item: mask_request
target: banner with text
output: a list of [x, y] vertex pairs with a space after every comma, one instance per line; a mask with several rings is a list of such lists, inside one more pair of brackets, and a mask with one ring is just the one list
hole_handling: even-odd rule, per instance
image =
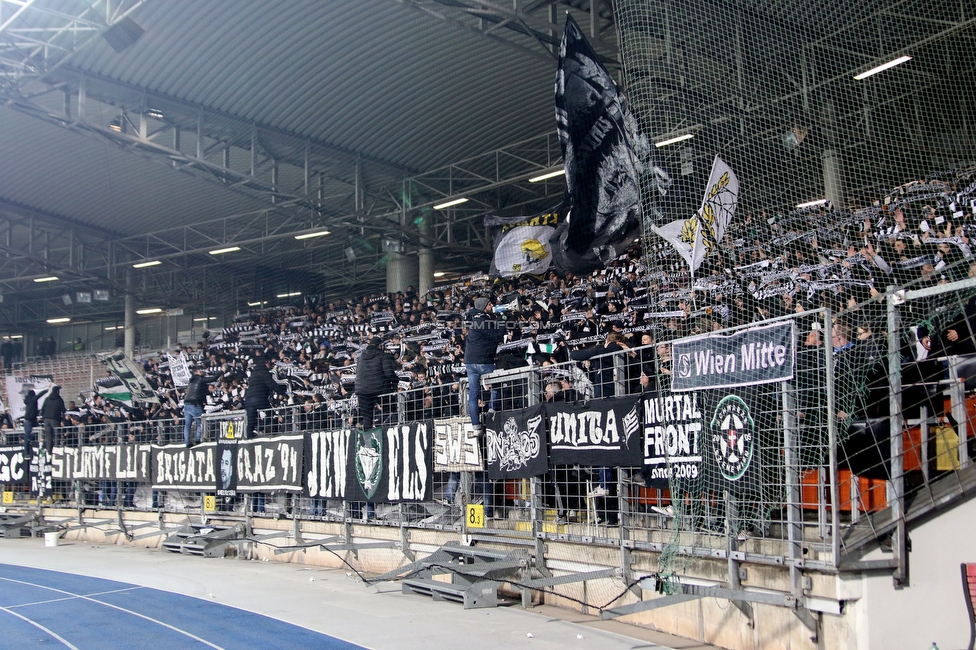
[[488, 478], [492, 480], [529, 478], [545, 474], [548, 470], [547, 441], [545, 415], [545, 404], [516, 411], [502, 411], [488, 417], [485, 430], [487, 454], [487, 466]]
[[729, 335], [713, 334], [677, 341], [672, 344], [672, 356], [674, 363], [672, 374], [672, 391], [679, 392], [710, 388], [726, 388], [786, 381], [793, 378], [795, 361], [794, 332], [794, 321], [788, 321], [740, 331]]
[[25, 482], [29, 480], [29, 472], [28, 461], [25, 457], [23, 447], [0, 447], [0, 483], [4, 484]]
[[346, 490], [348, 500], [380, 502], [427, 501], [432, 500], [433, 446], [433, 421], [428, 420], [366, 431], [353, 431], [350, 449], [350, 480]]
[[484, 471], [483, 462], [477, 434], [469, 418], [450, 418], [434, 421], [434, 448], [433, 453], [434, 471], [448, 471], [452, 472], [469, 471]]
[[151, 480], [152, 447], [148, 444], [119, 445], [89, 445], [78, 447], [63, 446], [54, 448], [51, 455], [52, 478], [66, 480], [106, 480], [147, 482]]
[[350, 474], [351, 445], [353, 430], [349, 429], [307, 432], [304, 436], [304, 467], [306, 493], [310, 498], [346, 499]]
[[[236, 446], [236, 491], [241, 492], [268, 491], [302, 491], [302, 459], [304, 436], [298, 435], [269, 438], [241, 441]], [[225, 445], [224, 450], [231, 450], [234, 445]]]
[[644, 436], [644, 475], [646, 484], [650, 487], [669, 489], [671, 479], [692, 481], [697, 480], [702, 472], [703, 420], [698, 393], [646, 395], [642, 400]]
[[212, 491], [217, 483], [216, 450], [216, 443], [208, 442], [199, 444], [189, 449], [182, 444], [152, 447], [153, 489], [170, 490]]
[[612, 466], [635, 467], [640, 465], [643, 458], [639, 406], [639, 396], [591, 400], [586, 406], [564, 403], [551, 403], [546, 405], [547, 431], [550, 448], [550, 463], [554, 465]]

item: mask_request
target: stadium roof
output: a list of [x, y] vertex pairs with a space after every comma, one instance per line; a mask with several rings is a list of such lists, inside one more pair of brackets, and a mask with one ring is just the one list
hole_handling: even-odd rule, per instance
[[[174, 308], [198, 304], [235, 309], [286, 286], [351, 295], [384, 289], [384, 253], [401, 241], [410, 252], [423, 240], [437, 249], [438, 270], [455, 272], [486, 270], [490, 253], [481, 220], [485, 213], [527, 214], [559, 203], [561, 182], [527, 183], [528, 179], [560, 167], [552, 100], [556, 50], [566, 10], [574, 15], [612, 72], [622, 78], [613, 8], [608, 0], [299, 0], [289, 1], [247, 0], [0, 0], [0, 295], [0, 323], [10, 329], [64, 313], [97, 315], [121, 310], [118, 300], [127, 285]], [[741, 11], [805, 26], [812, 40], [835, 30], [836, 15], [802, 1], [739, 2]], [[108, 288], [112, 301], [65, 305], [62, 295]], [[459, 195], [472, 199], [454, 210], [433, 211], [432, 206]], [[934, 29], [968, 30], [973, 19], [963, 16]], [[864, 13], [903, 3], [875, 1]], [[131, 265], [156, 259], [162, 264], [136, 270]], [[330, 235], [298, 240], [294, 236], [325, 231]], [[232, 246], [241, 249], [221, 256], [209, 252]], [[57, 283], [32, 282], [53, 275]]]

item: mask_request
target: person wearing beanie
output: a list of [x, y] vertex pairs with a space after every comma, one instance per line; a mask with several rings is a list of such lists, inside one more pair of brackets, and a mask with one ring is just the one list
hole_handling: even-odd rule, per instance
[[[466, 313], [465, 321], [467, 332], [464, 357], [469, 389], [468, 404], [469, 415], [476, 430], [481, 427], [478, 403], [481, 376], [493, 372], [495, 367], [497, 348], [503, 339], [505, 330], [495, 317], [493, 311], [494, 303], [490, 297], [480, 297], [475, 299], [473, 308]], [[494, 390], [491, 397], [490, 408], [494, 408], [497, 397]]]
[[358, 399], [359, 411], [363, 430], [373, 429], [375, 409], [380, 395], [391, 392], [395, 389], [397, 381], [396, 365], [393, 357], [381, 349], [382, 340], [378, 337], [372, 337], [367, 346], [359, 355], [356, 368], [355, 393]]

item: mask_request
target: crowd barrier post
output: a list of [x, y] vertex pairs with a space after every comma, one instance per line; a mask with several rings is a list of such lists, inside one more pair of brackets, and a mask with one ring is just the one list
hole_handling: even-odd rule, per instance
[[891, 543], [894, 565], [893, 581], [897, 589], [908, 584], [908, 564], [906, 536], [907, 532], [904, 514], [903, 441], [902, 382], [902, 372], [900, 348], [901, 333], [898, 303], [904, 301], [904, 294], [899, 295], [893, 291], [893, 287], [889, 287], [887, 303], [888, 363], [890, 435], [890, 452], [891, 518], [896, 524]]
[[[837, 449], [839, 441], [837, 433], [837, 414], [836, 385], [834, 379], [834, 355], [832, 339], [833, 325], [832, 311], [828, 309], [823, 314], [823, 330], [826, 334], [824, 342], [826, 371], [825, 375], [827, 395], [828, 451], [828, 466], [830, 491], [831, 515], [830, 537], [831, 549], [831, 562], [834, 567], [839, 566], [840, 544], [840, 520], [839, 479]], [[821, 490], [819, 500], [823, 502], [823, 494]], [[852, 413], [847, 415], [848, 418], [853, 417]]]

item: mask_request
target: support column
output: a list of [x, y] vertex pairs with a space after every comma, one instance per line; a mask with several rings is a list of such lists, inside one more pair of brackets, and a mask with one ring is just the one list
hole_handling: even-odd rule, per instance
[[134, 357], [135, 338], [135, 298], [130, 276], [127, 272], [126, 292], [124, 303], [124, 349], [125, 355], [131, 359]]
[[418, 252], [418, 283], [417, 287], [418, 295], [422, 297], [434, 286], [434, 252], [432, 248], [432, 241], [430, 237], [432, 215], [424, 216], [420, 225], [421, 239], [422, 246]]
[[415, 259], [402, 253], [394, 252], [387, 252], [388, 259], [387, 270], [387, 292], [393, 293], [405, 290], [407, 286], [413, 285], [416, 289], [418, 281], [418, 267]]
[[834, 149], [823, 149], [822, 158], [825, 198], [829, 200], [831, 205], [835, 209], [839, 209], [844, 207], [845, 203], [845, 192], [842, 163], [839, 153]]

